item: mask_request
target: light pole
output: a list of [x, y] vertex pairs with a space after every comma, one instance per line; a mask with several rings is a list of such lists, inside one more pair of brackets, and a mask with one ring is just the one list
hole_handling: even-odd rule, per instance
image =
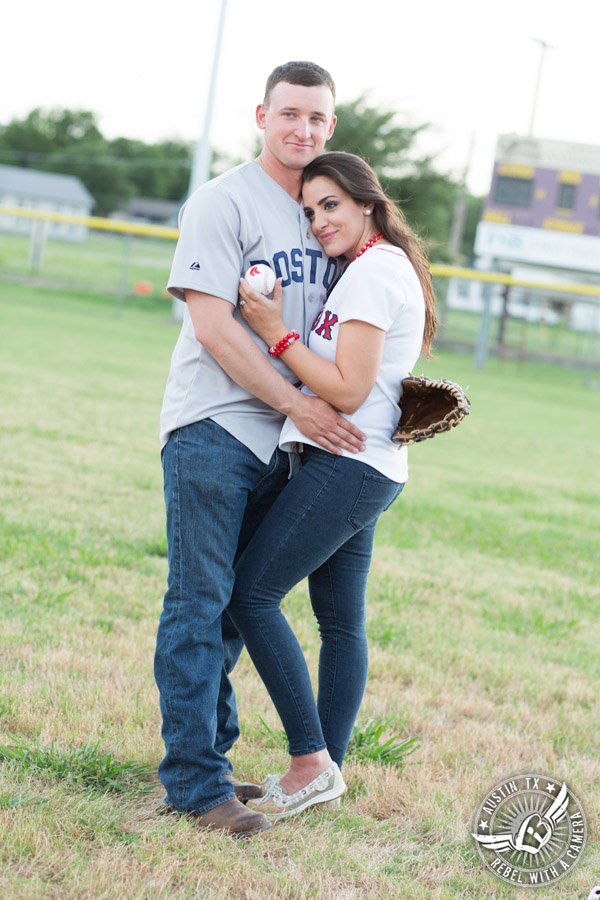
[[[221, 6], [210, 81], [202, 135], [196, 144], [192, 165], [187, 195], [189, 197], [195, 189], [207, 181], [209, 177], [212, 154], [210, 143], [210, 135], [220, 53], [226, 13], [227, 0], [221, 0]], [[172, 318], [176, 321], [182, 321], [184, 308], [182, 302], [174, 298], [172, 306]]]
[[225, 20], [227, 0], [221, 0], [221, 7], [210, 82], [205, 115], [203, 132], [201, 139], [197, 142], [194, 155], [188, 192], [188, 196], [199, 186], [208, 180], [212, 155], [210, 144], [210, 135], [220, 53]]
[[542, 71], [546, 50], [551, 49], [557, 49], [539, 38], [530, 38], [535, 42], [540, 44], [541, 50], [535, 87], [529, 128], [528, 136], [532, 137], [536, 112]]

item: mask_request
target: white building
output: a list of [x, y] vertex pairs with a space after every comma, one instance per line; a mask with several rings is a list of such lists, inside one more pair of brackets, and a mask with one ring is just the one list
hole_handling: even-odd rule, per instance
[[[83, 217], [89, 216], [96, 203], [78, 177], [68, 175], [44, 172], [31, 169], [0, 165], [0, 205]], [[87, 226], [65, 222], [46, 221], [45, 225], [47, 237], [73, 241], [83, 241], [87, 236]], [[0, 231], [18, 234], [30, 234], [35, 220], [26, 216], [0, 214]]]

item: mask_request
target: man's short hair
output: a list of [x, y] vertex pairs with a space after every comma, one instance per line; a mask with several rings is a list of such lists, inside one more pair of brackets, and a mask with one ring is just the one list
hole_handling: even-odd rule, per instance
[[326, 70], [314, 63], [306, 61], [290, 61], [274, 69], [267, 80], [263, 104], [267, 106], [271, 91], [280, 82], [286, 82], [294, 85], [309, 86], [325, 85], [330, 89], [335, 102], [335, 84], [330, 74]]

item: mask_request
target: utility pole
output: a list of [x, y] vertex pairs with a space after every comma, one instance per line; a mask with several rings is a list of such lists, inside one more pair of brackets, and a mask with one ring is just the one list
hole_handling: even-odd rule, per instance
[[537, 38], [531, 38], [535, 43], [539, 43], [541, 48], [540, 56], [537, 75], [533, 99], [528, 136], [533, 136], [533, 131], [537, 106], [543, 66], [546, 51], [549, 49], [557, 49], [541, 39]]
[[[472, 131], [467, 160], [460, 180], [457, 185], [457, 190], [449, 241], [449, 246], [452, 264], [456, 266], [462, 264], [461, 246], [467, 210], [467, 179], [471, 164], [475, 140], [475, 132]], [[448, 295], [456, 283], [455, 277], [441, 281], [436, 287], [436, 293], [439, 303], [440, 318], [446, 325], [449, 312], [448, 303]]]
[[453, 217], [450, 238], [450, 248], [453, 264], [457, 265], [460, 261], [460, 248], [464, 227], [466, 211], [467, 179], [471, 165], [475, 141], [475, 132], [472, 132], [467, 159], [458, 188]]

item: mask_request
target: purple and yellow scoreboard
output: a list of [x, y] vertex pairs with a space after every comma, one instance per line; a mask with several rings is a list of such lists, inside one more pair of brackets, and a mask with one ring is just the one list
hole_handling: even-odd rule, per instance
[[477, 256], [489, 261], [497, 259], [563, 268], [576, 272], [600, 272], [600, 147], [596, 146], [512, 135], [499, 136], [490, 191], [486, 199], [477, 232], [475, 250]]

